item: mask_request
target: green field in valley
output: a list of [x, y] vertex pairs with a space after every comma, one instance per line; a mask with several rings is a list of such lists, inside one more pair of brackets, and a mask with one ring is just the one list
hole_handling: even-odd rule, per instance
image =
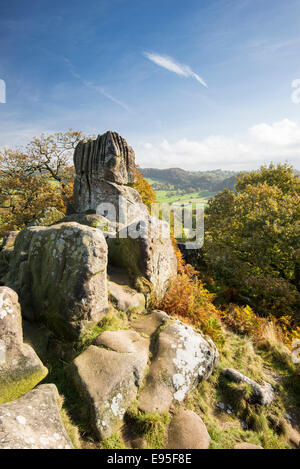
[[[207, 204], [209, 198], [214, 196], [216, 193], [205, 190], [186, 193], [184, 191], [173, 189], [167, 190], [155, 190], [157, 199], [158, 202], [165, 203], [198, 203]], [[156, 179], [146, 178], [151, 185], [165, 182]]]

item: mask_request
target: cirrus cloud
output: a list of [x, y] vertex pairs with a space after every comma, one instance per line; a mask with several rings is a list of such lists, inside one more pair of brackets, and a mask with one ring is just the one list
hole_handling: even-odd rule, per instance
[[208, 86], [204, 80], [197, 74], [187, 65], [179, 63], [169, 56], [165, 56], [153, 53], [144, 52], [144, 56], [157, 65], [168, 70], [181, 76], [187, 77], [191, 77], [195, 79], [200, 83], [207, 88]]

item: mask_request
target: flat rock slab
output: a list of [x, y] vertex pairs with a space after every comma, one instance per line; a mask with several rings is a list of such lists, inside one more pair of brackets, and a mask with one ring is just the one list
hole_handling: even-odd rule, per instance
[[138, 404], [140, 409], [145, 412], [167, 412], [173, 401], [181, 402], [192, 388], [197, 385], [199, 381], [207, 378], [213, 370], [216, 364], [218, 357], [218, 353], [216, 348], [212, 341], [205, 340], [203, 336], [190, 327], [185, 325], [178, 320], [176, 323], [166, 326], [158, 336], [156, 351], [147, 376], [145, 386], [140, 393]]
[[88, 407], [92, 426], [98, 439], [106, 439], [119, 428], [126, 410], [135, 399], [146, 369], [149, 352], [149, 341], [133, 331], [106, 331], [95, 340], [96, 345], [92, 345], [73, 361], [73, 375], [74, 382]]
[[139, 316], [139, 317], [131, 322], [131, 327], [138, 332], [146, 334], [149, 336], [151, 336], [156, 332], [158, 328], [167, 323], [167, 322], [172, 320], [172, 318], [168, 316], [165, 312], [159, 310], [155, 310], [151, 312], [151, 313]]
[[134, 331], [130, 330], [121, 330], [117, 331], [106, 331], [101, 334], [95, 341], [95, 345], [101, 346], [116, 352], [125, 353], [139, 353], [147, 355], [147, 348], [149, 344], [149, 340], [142, 337]]
[[167, 449], [209, 449], [211, 438], [203, 421], [197, 414], [189, 410], [180, 409], [178, 413], [173, 418], [170, 424], [168, 432], [168, 442]]
[[117, 310], [125, 312], [135, 311], [136, 312], [142, 312], [145, 308], [145, 297], [142, 293], [138, 293], [138, 292], [127, 285], [120, 285], [109, 280], [108, 284], [109, 300], [114, 305]]
[[241, 383], [243, 382], [247, 384], [252, 388], [254, 396], [259, 404], [264, 405], [269, 405], [274, 399], [275, 395], [272, 387], [269, 383], [265, 382], [261, 385], [234, 369], [228, 368], [224, 370], [224, 374], [226, 378], [237, 383]]
[[14, 401], [0, 406], [0, 449], [72, 449], [73, 447], [70, 439], [65, 429], [61, 418], [57, 401], [59, 396], [55, 384], [41, 385]]
[[11, 401], [34, 388], [47, 374], [48, 370], [43, 365], [39, 358], [34, 351], [29, 345], [23, 343], [21, 312], [17, 294], [11, 289], [7, 287], [0, 287], [0, 404]]

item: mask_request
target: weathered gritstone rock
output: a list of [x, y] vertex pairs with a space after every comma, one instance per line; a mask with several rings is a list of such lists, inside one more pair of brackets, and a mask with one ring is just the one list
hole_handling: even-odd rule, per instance
[[224, 369], [224, 374], [228, 379], [237, 383], [243, 382], [249, 385], [253, 389], [253, 393], [259, 404], [264, 405], [269, 405], [273, 401], [275, 397], [274, 392], [272, 387], [269, 383], [265, 382], [262, 386], [241, 373], [231, 368]]
[[119, 285], [113, 282], [109, 281], [108, 283], [109, 299], [118, 311], [128, 312], [133, 311], [138, 312], [142, 312], [145, 308], [145, 298], [143, 294], [139, 293], [128, 286], [124, 285]]
[[[75, 211], [80, 213], [92, 210], [103, 216], [102, 209], [106, 212], [107, 207], [103, 207], [98, 211], [99, 204], [112, 204], [115, 208], [115, 214], [112, 214], [110, 208], [105, 215], [108, 219], [126, 224], [132, 222], [137, 216], [142, 217], [147, 214], [147, 210], [142, 201], [138, 192], [132, 188], [124, 186], [134, 182], [136, 175], [135, 157], [133, 149], [129, 147], [127, 141], [114, 132], [109, 131], [104, 134], [98, 136], [96, 140], [85, 142], [80, 142], [76, 148], [74, 154], [74, 163], [76, 171], [76, 177], [74, 187], [74, 205]], [[126, 212], [128, 208], [134, 207], [127, 219]]]
[[108, 238], [109, 261], [112, 265], [124, 268], [131, 272], [136, 279], [136, 284], [143, 286], [143, 278], [150, 283], [157, 298], [162, 297], [169, 285], [171, 279], [175, 277], [177, 272], [177, 262], [172, 243], [169, 234], [169, 228], [168, 224], [153, 217], [148, 216], [146, 219], [140, 220], [120, 230], [116, 238]]
[[91, 193], [87, 187], [82, 187], [79, 194], [75, 191], [79, 188], [74, 185], [74, 197], [75, 203], [74, 208], [78, 213], [90, 211], [94, 212], [99, 215], [104, 216], [110, 221], [114, 223], [118, 223], [124, 225], [130, 224], [134, 221], [148, 216], [148, 211], [146, 207], [143, 203], [140, 195], [135, 189], [104, 180], [99, 182], [97, 178], [93, 185], [93, 190]]
[[107, 244], [101, 231], [93, 228], [75, 223], [62, 223], [48, 227], [31, 227], [24, 230], [20, 233], [16, 240], [13, 259], [10, 265], [9, 281], [19, 293], [22, 306], [26, 317], [32, 318], [32, 309], [36, 318], [40, 318], [47, 323], [48, 327], [58, 335], [72, 338], [77, 337], [92, 325], [98, 322], [106, 314], [108, 306], [107, 285]]
[[47, 370], [42, 363], [32, 348], [28, 345], [23, 343], [21, 316], [20, 306], [18, 302], [18, 296], [14, 291], [7, 287], [0, 287], [0, 404], [11, 401], [34, 388], [47, 374]]
[[16, 238], [19, 233], [19, 231], [10, 231], [4, 238], [2, 246], [0, 253], [0, 281], [8, 272], [9, 268], [9, 264], [13, 253], [15, 240]]
[[173, 401], [181, 402], [192, 388], [197, 385], [200, 380], [207, 379], [215, 367], [218, 357], [218, 353], [216, 348], [212, 341], [205, 340], [203, 336], [177, 320], [174, 324], [167, 325], [160, 333], [157, 340], [157, 349], [150, 367], [145, 386], [141, 392], [138, 403], [140, 410], [147, 412], [167, 412]]
[[58, 393], [55, 384], [44, 384], [29, 392], [13, 402], [7, 403], [0, 406], [0, 449], [73, 449], [71, 441], [65, 429], [59, 412], [58, 401]]
[[149, 336], [151, 336], [156, 332], [158, 328], [164, 325], [169, 321], [172, 321], [172, 318], [162, 311], [158, 310], [155, 310], [150, 313], [139, 316], [138, 318], [132, 321], [131, 325], [137, 332], [146, 334]]
[[149, 345], [149, 340], [143, 338], [133, 331], [127, 330], [114, 331], [106, 331], [95, 340], [96, 345], [92, 345], [74, 360], [72, 375], [76, 386], [83, 397], [83, 401], [89, 409], [91, 424], [97, 436], [101, 439], [106, 439], [119, 428], [126, 410], [135, 399], [147, 365]]
[[188, 410], [180, 409], [178, 413], [173, 418], [170, 424], [168, 432], [168, 442], [167, 449], [209, 449], [211, 438], [204, 423], [200, 417], [192, 411]]

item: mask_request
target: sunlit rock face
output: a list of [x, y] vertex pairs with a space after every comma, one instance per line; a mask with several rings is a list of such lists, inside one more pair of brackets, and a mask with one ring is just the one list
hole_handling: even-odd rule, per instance
[[135, 156], [133, 149], [127, 143], [125, 139], [119, 136], [116, 132], [109, 131], [104, 134], [97, 137], [97, 139], [79, 143], [76, 148], [74, 154], [74, 163], [76, 172], [76, 176], [74, 188], [74, 207], [76, 212], [81, 213], [88, 211], [97, 211], [98, 205], [104, 202], [109, 202], [116, 203], [115, 199], [121, 196], [130, 201], [128, 202], [141, 203], [139, 195], [135, 190], [129, 187], [119, 187], [134, 183], [136, 175]]

